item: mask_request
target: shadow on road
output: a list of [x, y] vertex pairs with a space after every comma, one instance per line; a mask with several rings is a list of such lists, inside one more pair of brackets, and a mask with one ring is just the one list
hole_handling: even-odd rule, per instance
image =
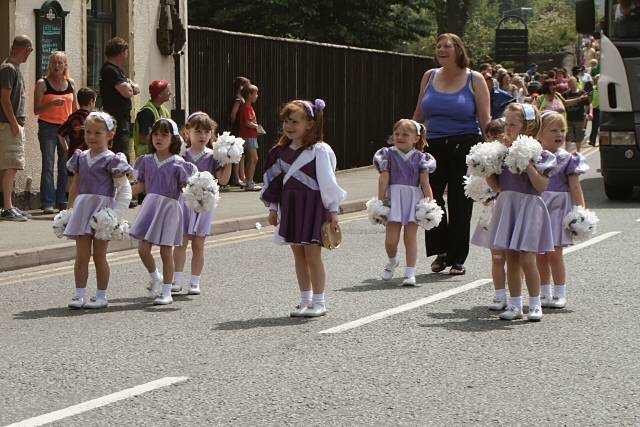
[[244, 330], [257, 328], [280, 327], [303, 325], [314, 319], [307, 318], [296, 318], [286, 317], [259, 318], [242, 320], [229, 321], [216, 324], [214, 330], [225, 330], [229, 331], [236, 330]]
[[[177, 307], [167, 306], [154, 306], [149, 299], [143, 298], [136, 298], [124, 299], [110, 300], [110, 304], [108, 308], [104, 309], [86, 309], [72, 310], [65, 307], [57, 307], [39, 310], [24, 311], [13, 315], [14, 319], [19, 320], [27, 320], [53, 318], [75, 317], [80, 316], [98, 314], [106, 314], [130, 311], [139, 310], [156, 313], [165, 313], [178, 311], [182, 309]], [[116, 302], [128, 302], [125, 300], [131, 300], [135, 302], [127, 305], [112, 305]]]
[[[401, 276], [388, 281], [373, 278], [367, 279], [361, 282], [362, 284], [336, 289], [337, 292], [362, 292], [386, 290], [408, 290], [415, 289], [415, 287], [409, 286], [400, 286], [403, 279]], [[453, 279], [458, 276], [451, 276], [447, 274], [428, 273], [423, 274], [416, 275], [416, 287], [420, 287], [422, 285], [446, 282], [447, 283], [455, 283], [460, 280]]]
[[606, 197], [604, 190], [603, 177], [595, 177], [597, 178], [582, 179], [580, 182], [586, 199], [587, 205], [590, 209], [612, 209], [637, 208], [640, 201], [640, 190], [636, 188], [631, 199], [618, 201], [610, 200]]

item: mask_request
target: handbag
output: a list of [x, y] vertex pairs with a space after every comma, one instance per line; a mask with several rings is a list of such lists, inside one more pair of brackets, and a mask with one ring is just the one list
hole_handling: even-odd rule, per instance
[[340, 227], [338, 223], [334, 224], [328, 221], [322, 224], [321, 231], [321, 245], [325, 248], [331, 250], [335, 249], [339, 247], [342, 241], [342, 232]]
[[262, 136], [266, 135], [266, 132], [263, 126], [262, 125], [258, 125], [256, 131], [258, 135], [258, 136]]

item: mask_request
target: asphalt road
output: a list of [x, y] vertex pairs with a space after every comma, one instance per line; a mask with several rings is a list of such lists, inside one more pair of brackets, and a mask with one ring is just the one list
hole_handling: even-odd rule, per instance
[[[216, 238], [209, 241], [201, 297], [178, 297], [172, 306], [154, 307], [143, 296], [147, 275], [133, 251], [113, 254], [109, 310], [71, 311], [65, 309], [74, 289], [70, 262], [0, 274], [0, 358], [4, 361], [0, 374], [0, 426], [43, 415], [59, 426], [147, 425], [152, 426], [203, 425], [557, 425], [598, 426], [640, 424], [640, 370], [638, 321], [640, 213], [640, 196], [625, 204], [606, 201], [597, 172], [597, 154], [588, 159], [594, 170], [582, 180], [588, 203], [599, 215], [602, 240], [567, 255], [569, 303], [565, 310], [546, 309], [542, 323], [503, 322], [485, 308], [493, 296], [490, 283], [403, 311], [339, 333], [320, 333], [347, 323], [453, 289], [491, 276], [489, 252], [473, 246], [464, 277], [428, 273], [429, 261], [420, 255], [416, 288], [403, 288], [377, 279], [385, 262], [383, 227], [370, 225], [361, 213], [342, 217], [345, 240], [341, 249], [324, 253], [328, 273], [327, 316], [313, 321], [287, 318], [298, 297], [290, 250], [272, 245], [270, 228]], [[168, 377], [178, 381], [131, 397], [113, 394]], [[93, 399], [118, 400], [103, 407]], [[89, 408], [72, 408], [89, 400]]]

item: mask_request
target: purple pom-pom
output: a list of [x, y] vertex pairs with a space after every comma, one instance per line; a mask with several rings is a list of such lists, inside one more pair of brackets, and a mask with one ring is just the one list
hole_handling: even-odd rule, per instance
[[325, 101], [321, 99], [315, 99], [315, 107], [316, 111], [320, 111], [324, 110], [325, 106], [326, 106]]

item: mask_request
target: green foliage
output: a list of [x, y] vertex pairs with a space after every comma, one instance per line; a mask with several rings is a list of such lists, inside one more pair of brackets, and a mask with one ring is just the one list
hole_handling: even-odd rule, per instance
[[395, 49], [430, 32], [430, 25], [421, 19], [420, 12], [426, 0], [418, 1], [352, 0], [347, 3], [339, 0], [331, 0], [312, 2], [301, 0], [254, 0], [250, 2], [238, 2], [234, 0], [224, 0], [213, 2], [209, 0], [189, 0], [189, 20], [191, 24], [265, 35], [301, 39], [379, 49]]
[[578, 36], [575, 30], [575, 3], [571, 0], [534, 0], [532, 7], [533, 9], [533, 16], [529, 20], [529, 52], [559, 52], [566, 46], [574, 44], [577, 40]]
[[473, 6], [471, 14], [465, 28], [464, 42], [473, 64], [476, 66], [483, 62], [490, 61], [494, 54], [495, 34], [496, 27], [501, 18], [499, 8], [499, 4], [493, 0], [476, 0]]

